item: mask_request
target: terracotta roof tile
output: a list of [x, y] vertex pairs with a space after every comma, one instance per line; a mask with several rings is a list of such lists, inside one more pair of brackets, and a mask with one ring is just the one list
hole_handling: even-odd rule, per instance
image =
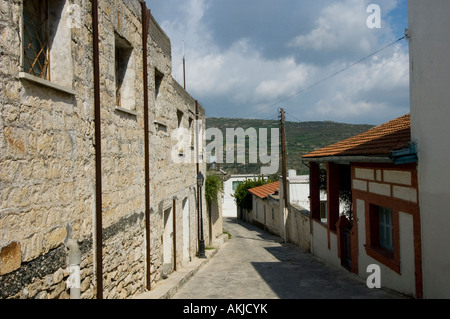
[[368, 131], [332, 145], [312, 152], [303, 156], [303, 158], [313, 158], [333, 156], [388, 156], [392, 150], [398, 149], [403, 147], [411, 141], [410, 126], [410, 113], [401, 117], [371, 129]]
[[267, 198], [270, 195], [274, 193], [275, 193], [276, 190], [279, 190], [279, 182], [276, 182], [268, 184], [265, 185], [250, 189], [248, 191], [257, 196], [263, 199]]

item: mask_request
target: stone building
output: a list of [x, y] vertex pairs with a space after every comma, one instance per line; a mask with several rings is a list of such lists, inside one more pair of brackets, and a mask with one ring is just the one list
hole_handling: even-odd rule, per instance
[[[12, 0], [0, 2], [0, 198], [0, 298], [68, 298], [72, 287], [83, 299], [96, 298], [114, 299], [131, 297], [150, 289], [169, 273], [184, 265], [196, 256], [198, 244], [198, 192], [196, 184], [197, 173], [207, 169], [201, 158], [204, 146], [195, 126], [204, 128], [205, 111], [171, 76], [171, 42], [152, 16], [144, 1], [96, 0]], [[80, 273], [69, 274], [69, 247], [81, 250]], [[177, 138], [179, 132], [188, 132], [190, 144], [181, 146]], [[204, 228], [208, 229], [208, 218], [204, 218]], [[75, 283], [68, 286], [69, 275]]]

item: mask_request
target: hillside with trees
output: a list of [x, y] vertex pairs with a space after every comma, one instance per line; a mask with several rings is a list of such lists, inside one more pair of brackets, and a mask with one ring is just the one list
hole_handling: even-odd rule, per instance
[[[326, 121], [322, 122], [291, 122], [287, 121], [285, 125], [286, 129], [287, 151], [287, 169], [295, 169], [299, 175], [308, 174], [308, 168], [302, 163], [301, 156], [315, 150], [335, 143], [364, 132], [373, 127], [372, 125], [362, 124], [349, 124]], [[241, 119], [231, 118], [206, 118], [206, 128], [216, 128], [220, 129], [223, 135], [224, 143], [224, 163], [220, 165], [221, 169], [232, 174], [260, 174], [261, 163], [253, 164], [249, 164], [248, 157], [248, 139], [247, 137], [246, 149], [247, 159], [245, 164], [234, 163], [230, 164], [225, 163], [226, 153], [225, 145], [226, 141], [226, 128], [234, 129], [241, 128], [245, 130], [249, 128], [255, 128], [257, 133], [262, 128], [268, 128], [268, 150], [270, 156], [270, 128], [279, 128], [279, 121], [271, 120]], [[280, 164], [278, 173], [282, 172]], [[207, 144], [211, 142], [207, 140]]]

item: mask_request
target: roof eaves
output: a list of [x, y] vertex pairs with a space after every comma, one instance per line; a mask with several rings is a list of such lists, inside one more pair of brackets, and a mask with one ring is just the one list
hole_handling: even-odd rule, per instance
[[354, 156], [348, 155], [350, 156], [329, 156], [319, 157], [303, 158], [304, 161], [309, 162], [321, 163], [332, 162], [342, 164], [346, 164], [359, 162], [382, 163], [393, 163], [393, 159], [388, 156]]

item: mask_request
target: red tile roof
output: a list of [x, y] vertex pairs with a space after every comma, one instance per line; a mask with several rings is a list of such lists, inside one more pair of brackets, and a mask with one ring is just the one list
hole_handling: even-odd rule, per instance
[[265, 185], [250, 189], [248, 191], [257, 196], [263, 199], [267, 198], [269, 195], [274, 194], [276, 190], [279, 190], [279, 182], [275, 182], [273, 183], [267, 184]]
[[324, 148], [312, 152], [303, 156], [304, 159], [334, 156], [389, 156], [392, 150], [398, 149], [404, 147], [411, 141], [410, 124], [410, 113], [401, 117], [371, 129], [366, 132]]

